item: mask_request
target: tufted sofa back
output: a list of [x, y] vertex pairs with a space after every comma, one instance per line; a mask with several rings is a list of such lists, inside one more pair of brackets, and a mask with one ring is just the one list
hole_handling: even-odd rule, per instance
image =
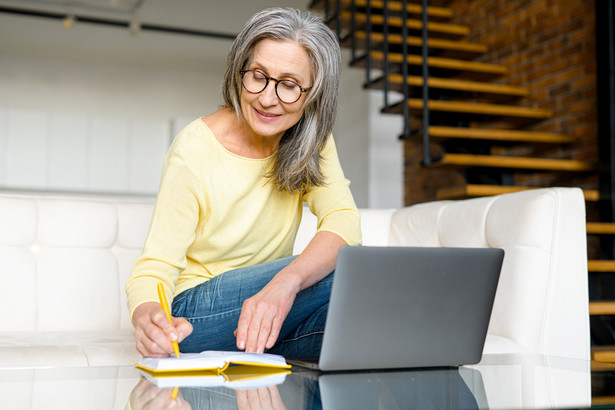
[[0, 194], [0, 309], [4, 314], [0, 326], [0, 332], [55, 331], [102, 331], [132, 328], [126, 307], [124, 285], [132, 265], [141, 251], [153, 209], [153, 199], [83, 196], [59, 196], [36, 194]]

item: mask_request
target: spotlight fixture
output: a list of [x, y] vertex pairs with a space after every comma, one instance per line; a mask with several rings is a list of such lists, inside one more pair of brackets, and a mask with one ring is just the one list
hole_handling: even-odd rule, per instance
[[62, 24], [65, 29], [70, 29], [74, 26], [75, 22], [75, 18], [73, 14], [69, 14], [62, 20]]
[[137, 36], [141, 29], [141, 25], [139, 21], [137, 20], [132, 20], [129, 25], [129, 30], [132, 36]]

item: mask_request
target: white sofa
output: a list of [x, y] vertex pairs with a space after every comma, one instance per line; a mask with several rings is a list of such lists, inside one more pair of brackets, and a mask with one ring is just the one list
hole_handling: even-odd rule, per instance
[[[0, 368], [30, 368], [56, 366], [77, 367], [81, 366], [130, 365], [138, 358], [125, 301], [124, 284], [143, 244], [154, 202], [153, 198], [92, 196], [9, 192], [0, 194], [0, 311], [4, 314], [0, 324]], [[398, 209], [361, 209], [364, 245], [502, 247], [506, 254], [484, 353], [509, 352], [530, 352], [589, 360], [589, 334], [584, 199], [579, 189], [551, 188], [461, 201], [440, 201]], [[295, 251], [300, 252], [315, 230], [315, 217], [306, 212], [297, 237]]]

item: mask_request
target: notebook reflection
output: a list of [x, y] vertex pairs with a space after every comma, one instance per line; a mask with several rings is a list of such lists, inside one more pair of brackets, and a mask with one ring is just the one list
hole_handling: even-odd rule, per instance
[[[172, 404], [173, 408], [188, 409], [320, 409], [328, 410], [347, 409], [396, 409], [419, 408], [458, 409], [475, 409], [479, 408], [474, 394], [465, 382], [459, 369], [436, 369], [430, 370], [394, 371], [322, 374], [317, 372], [300, 370], [287, 375], [282, 379], [277, 379], [276, 384], [266, 385], [260, 384], [252, 389], [227, 383], [217, 386], [181, 386], [176, 398], [172, 403], [172, 388], [158, 386], [154, 380], [142, 377], [131, 393], [129, 407], [133, 409], [168, 408]], [[476, 386], [476, 380], [480, 379], [480, 374], [472, 374], [473, 386]], [[464, 372], [478, 373], [471, 369], [463, 369]]]

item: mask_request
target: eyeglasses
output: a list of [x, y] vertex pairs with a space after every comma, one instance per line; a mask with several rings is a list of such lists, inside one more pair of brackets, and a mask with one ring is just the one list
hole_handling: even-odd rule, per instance
[[266, 89], [270, 80], [275, 81], [275, 91], [277, 96], [282, 102], [290, 104], [300, 100], [301, 94], [310, 90], [310, 88], [302, 88], [299, 84], [292, 80], [279, 80], [268, 76], [262, 72], [257, 70], [241, 70], [240, 73], [242, 76], [242, 84], [245, 90], [252, 94], [256, 94], [260, 93]]

